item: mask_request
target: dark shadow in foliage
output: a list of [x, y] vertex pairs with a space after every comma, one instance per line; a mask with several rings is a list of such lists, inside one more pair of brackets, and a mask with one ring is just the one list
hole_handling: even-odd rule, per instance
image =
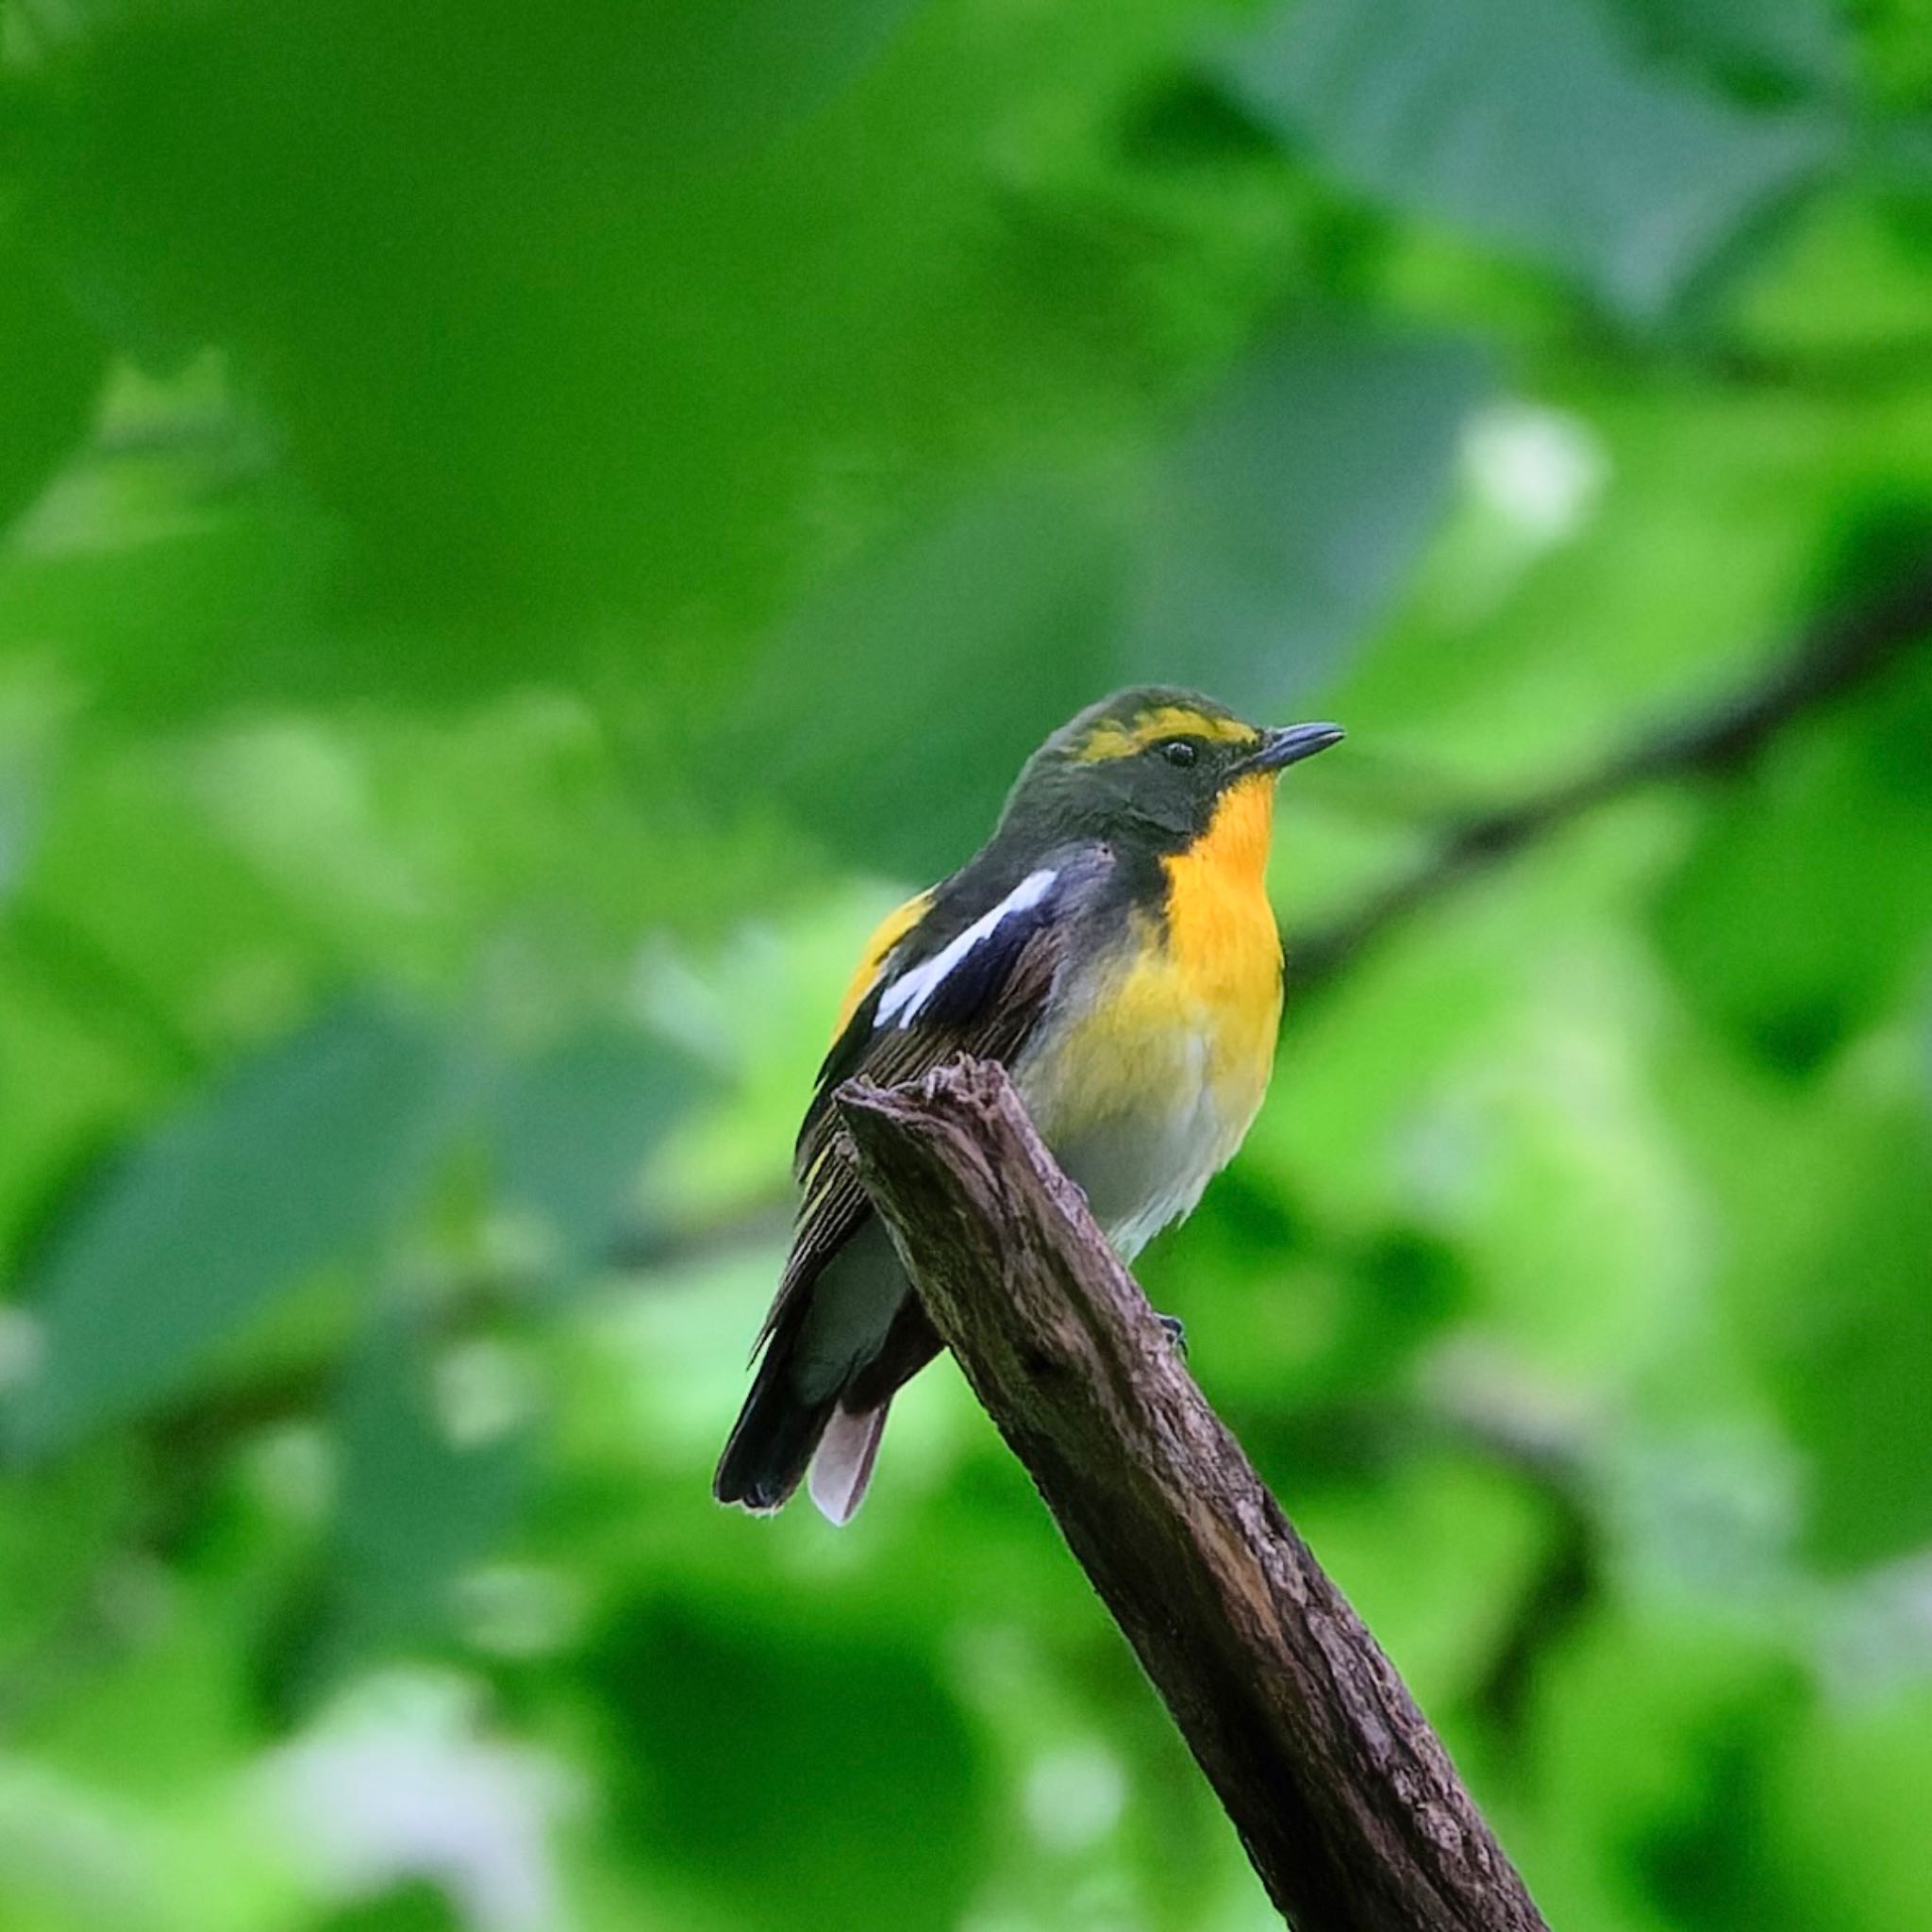
[[106, 366], [105, 345], [96, 332], [77, 315], [40, 258], [18, 240], [0, 232], [0, 531], [35, 499], [53, 470], [77, 442], [89, 425]]
[[[1814, 1077], [1897, 996], [1925, 957], [1932, 918], [1932, 668], [1922, 648], [1857, 700], [1775, 746], [1754, 769], [1732, 775], [1681, 864], [1664, 882], [1654, 904], [1653, 933], [1681, 992], [1700, 1018], [1760, 1068], [1795, 1082]], [[1855, 599], [1862, 587], [1902, 579], [1932, 556], [1932, 518], [1922, 502], [1864, 505], [1818, 571], [1808, 604], [1820, 611]], [[1882, 870], [1870, 863], [1874, 850], [1887, 854]]]
[[823, 433], [868, 400], [853, 358], [824, 355], [874, 291], [885, 196], [837, 203], [838, 177], [796, 158], [797, 135], [889, 47], [910, 0], [836, 0], [803, 9], [780, 0], [590, 0], [567, 8], [322, 0], [297, 8], [92, 9], [68, 50], [50, 124], [25, 157], [36, 211], [94, 316], [125, 350], [161, 365], [212, 342], [232, 355], [273, 417], [302, 484], [350, 525], [391, 608], [444, 612], [455, 603], [488, 619], [441, 668], [461, 686], [503, 640], [508, 603], [540, 610], [649, 591], [655, 603], [738, 597], [785, 538], [786, 510]]
[[426, 1880], [414, 1880], [364, 1900], [358, 1900], [327, 1914], [314, 1924], [311, 1932], [463, 1932], [464, 1922], [443, 1890]]
[[727, 1625], [712, 1611], [672, 1603], [641, 1609], [606, 1628], [586, 1663], [586, 1681], [611, 1728], [609, 1801], [617, 1829], [719, 1896], [744, 1927], [891, 1926], [894, 1932], [952, 1932], [970, 1904], [986, 1852], [985, 1773], [963, 1712], [940, 1688], [931, 1657], [880, 1646], [875, 1633], [824, 1635], [790, 1624]]
[[1768, 1924], [1799, 1923], [1804, 1916], [1797, 1900], [1783, 1895], [1766, 1785], [1769, 1768], [1799, 1714], [1804, 1693], [1793, 1674], [1753, 1684], [1751, 1696], [1732, 1699], [1712, 1711], [1696, 1742], [1696, 1773], [1688, 1804], [1633, 1828], [1630, 1857], [1665, 1923], [1704, 1932], [1753, 1932]]
[[1694, 77], [1711, 79], [1738, 99], [1754, 106], [1774, 108], [1804, 103], [1820, 107], [1842, 91], [1851, 75], [1853, 38], [1849, 10], [1822, 0], [1625, 0], [1621, 11], [1635, 44], [1648, 57]]
[[1131, 158], [1158, 168], [1175, 169], [1279, 160], [1279, 138], [1225, 89], [1206, 75], [1191, 73], [1164, 79], [1130, 106], [1120, 125], [1121, 150]]
[[1344, 1300], [1346, 1317], [1330, 1353], [1331, 1379], [1339, 1388], [1368, 1390], [1389, 1387], [1412, 1367], [1426, 1345], [1468, 1313], [1475, 1299], [1476, 1287], [1467, 1257], [1448, 1241], [1425, 1229], [1396, 1224], [1381, 1229], [1361, 1243], [1350, 1257]]

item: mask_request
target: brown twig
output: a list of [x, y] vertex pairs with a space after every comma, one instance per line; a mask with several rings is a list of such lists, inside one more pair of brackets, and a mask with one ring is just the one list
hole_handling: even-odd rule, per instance
[[1656, 783], [1742, 770], [1790, 724], [1852, 693], [1932, 637], [1932, 564], [1895, 582], [1870, 599], [1822, 612], [1790, 652], [1756, 681], [1683, 718], [1638, 735], [1594, 764], [1513, 804], [1479, 811], [1444, 825], [1421, 861], [1331, 925], [1295, 941], [1291, 947], [1296, 990], [1303, 996], [1332, 982], [1347, 964], [1450, 891], [1612, 801]]
[[864, 1181], [934, 1322], [978, 1396], [1037, 1484], [1071, 1547], [1160, 1692], [1232, 1821], [1271, 1897], [1303, 1932], [1533, 1932], [1541, 1917], [1396, 1673], [1303, 1542], [1184, 1369], [1145, 1300], [1039, 1140], [1002, 1069], [963, 1061], [937, 1071], [915, 1090], [846, 1086], [839, 1099]]

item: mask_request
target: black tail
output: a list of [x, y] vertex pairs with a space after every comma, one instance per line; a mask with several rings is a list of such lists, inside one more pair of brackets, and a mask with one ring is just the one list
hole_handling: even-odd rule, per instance
[[795, 1491], [834, 1414], [837, 1393], [814, 1404], [802, 1399], [791, 1385], [787, 1351], [774, 1339], [724, 1450], [713, 1482], [713, 1495], [723, 1504], [739, 1504], [757, 1513], [777, 1510]]
[[938, 1352], [941, 1344], [906, 1281], [882, 1225], [869, 1220], [820, 1272], [806, 1294], [781, 1293], [754, 1383], [725, 1446], [712, 1486], [717, 1500], [761, 1513], [777, 1510], [791, 1497], [818, 1454], [811, 1491], [822, 1512], [836, 1524], [848, 1521], [866, 1492], [885, 1413], [897, 1388]]

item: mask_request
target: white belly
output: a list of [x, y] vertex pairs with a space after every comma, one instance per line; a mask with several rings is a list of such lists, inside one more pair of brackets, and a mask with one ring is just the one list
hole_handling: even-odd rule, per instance
[[1020, 1091], [1060, 1166], [1084, 1192], [1096, 1220], [1120, 1256], [1130, 1261], [1159, 1230], [1192, 1210], [1212, 1175], [1231, 1158], [1249, 1124], [1252, 1108], [1230, 1120], [1224, 1111], [1225, 1083], [1214, 1080], [1211, 1040], [1205, 1032], [1174, 1031], [1160, 1042], [1160, 1066], [1145, 1068], [1129, 1100], [1098, 1113], [1064, 1105], [1065, 1090], [1056, 1066], [1024, 1061], [1016, 1071]]

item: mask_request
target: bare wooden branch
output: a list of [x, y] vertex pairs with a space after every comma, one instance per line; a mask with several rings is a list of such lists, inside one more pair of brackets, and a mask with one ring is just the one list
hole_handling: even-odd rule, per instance
[[864, 1181], [930, 1314], [982, 1403], [1034, 1479], [1072, 1549], [1147, 1670], [1225, 1808], [1272, 1899], [1302, 1932], [1530, 1932], [1543, 1922], [1393, 1668], [1303, 1542], [1191, 1380], [1149, 1306], [1041, 1142], [1002, 1069], [962, 1060], [907, 1089], [848, 1085], [839, 1099]]

